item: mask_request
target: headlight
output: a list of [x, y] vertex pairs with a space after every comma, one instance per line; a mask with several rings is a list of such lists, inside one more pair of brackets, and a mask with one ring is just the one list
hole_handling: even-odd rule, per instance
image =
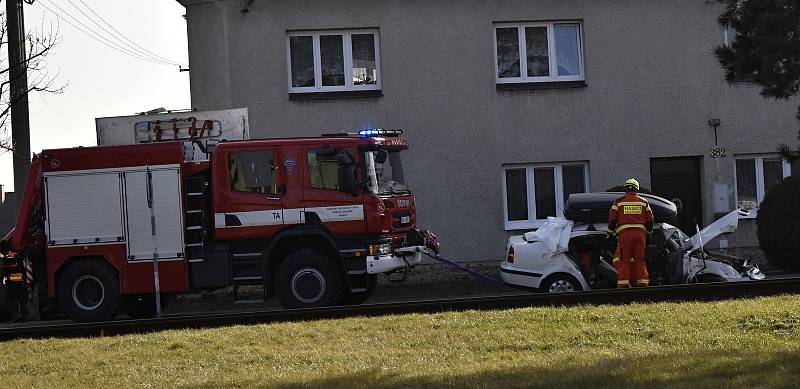
[[380, 255], [387, 255], [391, 253], [391, 248], [390, 244], [381, 244], [379, 245], [369, 245], [368, 247], [368, 251], [369, 255], [373, 256]]

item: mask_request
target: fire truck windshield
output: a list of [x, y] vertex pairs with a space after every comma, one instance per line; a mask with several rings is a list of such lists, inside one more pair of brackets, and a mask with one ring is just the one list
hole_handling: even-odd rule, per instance
[[371, 151], [365, 152], [366, 176], [367, 180], [366, 184], [370, 192], [379, 195], [407, 195], [411, 193], [405, 185], [403, 170], [400, 151], [389, 151], [382, 149], [377, 151]]

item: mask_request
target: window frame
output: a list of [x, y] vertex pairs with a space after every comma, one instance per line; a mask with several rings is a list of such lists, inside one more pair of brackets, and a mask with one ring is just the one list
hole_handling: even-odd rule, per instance
[[231, 175], [230, 164], [232, 157], [236, 155], [251, 153], [268, 153], [272, 156], [271, 160], [275, 161], [277, 160], [276, 151], [269, 149], [261, 149], [255, 150], [242, 149], [240, 150], [234, 150], [229, 152], [226, 157], [227, 165], [226, 169], [228, 177], [227, 192], [235, 194], [254, 194], [272, 196], [276, 196], [280, 195], [280, 191], [276, 189], [282, 184], [279, 183], [280, 179], [280, 175], [278, 171], [277, 165], [272, 165], [270, 172], [272, 183], [270, 189], [275, 188], [275, 191], [264, 192], [252, 191], [249, 190], [241, 191], [234, 188], [233, 176]]
[[[380, 37], [379, 30], [375, 28], [366, 29], [324, 30], [286, 31], [287, 77], [288, 93], [350, 92], [355, 91], [381, 91], [382, 83], [380, 53]], [[372, 85], [353, 85], [352, 35], [372, 34], [374, 38], [376, 77], [376, 83]], [[337, 35], [342, 36], [345, 85], [341, 86], [322, 86], [322, 79], [320, 36]], [[291, 38], [298, 36], [312, 36], [315, 87], [293, 87], [292, 82], [292, 71]]]
[[764, 159], [771, 159], [780, 158], [782, 169], [783, 178], [791, 176], [791, 164], [785, 159], [778, 154], [739, 154], [734, 156], [733, 161], [734, 201], [735, 207], [739, 208], [738, 191], [738, 178], [736, 162], [740, 160], [754, 160], [755, 166], [756, 194], [756, 201], [757, 205], [750, 212], [748, 216], [740, 216], [740, 219], [751, 219], [756, 218], [760, 204], [763, 202], [766, 191], [764, 184]]
[[[546, 217], [541, 219], [537, 218], [536, 211], [536, 198], [534, 176], [534, 170], [538, 168], [553, 168], [554, 172], [556, 217], [564, 217], [564, 204], [566, 200], [563, 194], [563, 167], [570, 166], [583, 166], [584, 189], [586, 193], [590, 192], [589, 179], [589, 161], [569, 161], [567, 162], [515, 164], [506, 164], [502, 166], [502, 194], [504, 230], [513, 230], [539, 228], [546, 221]], [[508, 190], [506, 182], [506, 170], [525, 169], [527, 197], [527, 204], [528, 220], [509, 220], [508, 213]]]
[[[540, 83], [555, 82], [585, 81], [583, 37], [583, 23], [579, 20], [565, 20], [561, 21], [517, 22], [493, 23], [493, 40], [494, 76], [496, 84]], [[580, 75], [558, 76], [558, 70], [555, 37], [555, 29], [556, 25], [577, 25], [578, 29], [577, 38], [578, 58]], [[525, 39], [525, 27], [547, 27], [549, 76], [528, 77], [527, 72], [527, 47]], [[497, 29], [516, 27], [518, 31], [518, 46], [520, 62], [520, 77], [499, 78], [497, 43]]]
[[[335, 187], [332, 188], [323, 186], [319, 187], [314, 185], [312, 182], [312, 164], [309, 158], [312, 153], [315, 154], [315, 160], [319, 162], [320, 153], [317, 153], [323, 149], [317, 148], [310, 148], [305, 151], [305, 159], [307, 178], [308, 180], [307, 187], [312, 190], [316, 190], [341, 192], [341, 182], [339, 182], [338, 169], [343, 166], [338, 164], [336, 157], [339, 153], [343, 151], [351, 157], [356, 165], [356, 166], [360, 166], [356, 155], [356, 151], [353, 147], [347, 146], [336, 146], [334, 155], [333, 156], [333, 161], [336, 165], [337, 182]], [[359, 181], [358, 174], [357, 172], [357, 181]], [[322, 178], [321, 171], [320, 174]]]

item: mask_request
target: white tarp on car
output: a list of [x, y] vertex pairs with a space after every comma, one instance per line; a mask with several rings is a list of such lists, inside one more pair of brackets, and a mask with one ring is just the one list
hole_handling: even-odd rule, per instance
[[571, 235], [573, 225], [573, 221], [563, 218], [548, 217], [546, 222], [540, 228], [535, 231], [529, 232], [525, 234], [525, 240], [529, 242], [539, 241], [545, 244], [545, 247], [554, 253], [564, 252], [568, 250], [568, 246]]

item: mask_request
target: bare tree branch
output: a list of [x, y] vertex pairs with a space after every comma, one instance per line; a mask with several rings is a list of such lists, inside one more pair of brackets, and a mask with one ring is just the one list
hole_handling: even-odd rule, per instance
[[[4, 12], [0, 12], [0, 21], [2, 25], [0, 31], [0, 154], [7, 152], [15, 152], [13, 143], [9, 134], [10, 130], [10, 113], [11, 107], [22, 98], [33, 93], [60, 94], [65, 90], [66, 84], [57, 83], [58, 73], [51, 75], [47, 70], [47, 58], [61, 41], [60, 31], [51, 24], [48, 28], [42, 24], [39, 28], [27, 33], [24, 40], [26, 48], [26, 56], [21, 63], [9, 63], [7, 43], [6, 18]], [[16, 67], [25, 67], [28, 80], [28, 85], [27, 89], [12, 99], [10, 91], [10, 85], [14, 80], [10, 79], [10, 70]], [[27, 4], [32, 4], [34, 0], [25, 0]]]

